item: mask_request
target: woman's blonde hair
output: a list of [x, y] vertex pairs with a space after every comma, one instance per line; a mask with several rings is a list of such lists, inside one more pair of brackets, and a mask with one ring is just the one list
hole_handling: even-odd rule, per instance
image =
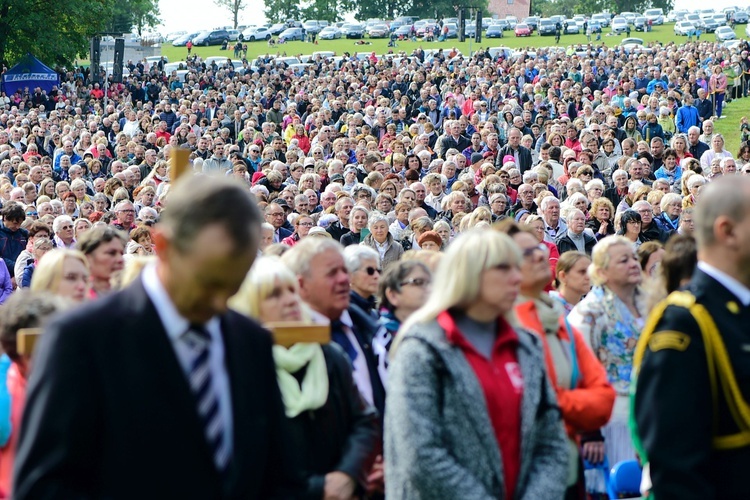
[[257, 259], [245, 278], [238, 292], [228, 300], [228, 304], [231, 308], [240, 313], [260, 321], [260, 304], [270, 296], [277, 284], [277, 280], [283, 285], [293, 286], [296, 292], [298, 288], [298, 281], [296, 275], [276, 256], [263, 256]]
[[620, 245], [626, 245], [630, 248], [633, 248], [633, 243], [623, 236], [614, 235], [603, 238], [595, 245], [591, 255], [592, 262], [589, 267], [588, 272], [592, 282], [594, 285], [601, 286], [606, 284], [600, 272], [607, 269], [610, 263], [610, 256], [609, 251], [613, 246]]
[[[470, 229], [457, 237], [445, 251], [436, 271], [433, 283], [433, 290], [426, 304], [412, 315], [404, 324], [401, 331], [406, 332], [415, 325], [435, 320], [441, 312], [451, 309], [464, 310], [477, 300], [480, 292], [482, 274], [486, 271], [501, 265], [520, 266], [522, 258], [520, 251], [509, 235], [500, 232], [475, 229]], [[404, 335], [399, 335], [396, 340], [402, 339]], [[509, 314], [508, 319], [513, 318]]]
[[30, 289], [35, 292], [40, 292], [45, 291], [57, 294], [59, 286], [63, 278], [63, 274], [64, 262], [66, 258], [79, 259], [88, 271], [89, 267], [88, 260], [82, 252], [77, 250], [57, 248], [47, 252], [39, 261], [34, 271], [30, 285]]

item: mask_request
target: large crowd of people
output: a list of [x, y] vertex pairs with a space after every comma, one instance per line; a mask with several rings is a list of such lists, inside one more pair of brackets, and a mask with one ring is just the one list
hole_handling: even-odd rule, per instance
[[[747, 120], [733, 126], [743, 142], [732, 152], [715, 128], [726, 107], [743, 106], [750, 91], [750, 47], [746, 41], [731, 49], [712, 41], [628, 49], [603, 45], [461, 54], [456, 49], [314, 59], [301, 74], [265, 55], [236, 68], [189, 57], [185, 73], [165, 74], [162, 63], [129, 62], [126, 81], [101, 88], [82, 67], [62, 73], [60, 86], [48, 93], [35, 89], [0, 98], [0, 339], [0, 499], [58, 495], [123, 498], [135, 478], [158, 485], [145, 497], [226, 498], [582, 498], [607, 492], [603, 465], [642, 457], [645, 485], [662, 498], [737, 498], [741, 477], [726, 479], [710, 462], [721, 450], [672, 448], [670, 422], [702, 405], [681, 409], [679, 400], [657, 405], [664, 415], [648, 413], [653, 398], [672, 387], [657, 379], [660, 367], [680, 364], [663, 350], [686, 350], [691, 340], [662, 334], [648, 315], [667, 294], [689, 283], [697, 264], [703, 280], [717, 279], [717, 267], [744, 286], [730, 312], [747, 314], [747, 206], [731, 190], [746, 189], [750, 162]], [[263, 331], [245, 317], [267, 325], [293, 320], [331, 325], [331, 343], [270, 347]], [[19, 329], [38, 327], [60, 309], [69, 312], [47, 329], [33, 367], [16, 346]], [[702, 249], [725, 245], [721, 259], [697, 262], [694, 232]], [[700, 428], [679, 424], [674, 429], [711, 435], [710, 396]], [[171, 160], [178, 149], [190, 150], [185, 174]], [[208, 448], [191, 442], [193, 432], [204, 432]], [[648, 329], [651, 341], [636, 353], [639, 337]], [[718, 201], [712, 209], [702, 203], [705, 190]], [[724, 261], [743, 264], [726, 271]]]

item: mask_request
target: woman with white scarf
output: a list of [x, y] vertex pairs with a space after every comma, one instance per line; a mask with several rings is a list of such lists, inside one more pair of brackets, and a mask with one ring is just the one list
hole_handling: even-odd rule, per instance
[[[287, 348], [275, 344], [273, 351], [279, 385], [288, 420], [288, 432], [290, 443], [298, 456], [307, 487], [306, 494], [300, 498], [318, 499], [335, 495], [344, 498], [361, 497], [364, 492], [367, 471], [379, 444], [376, 411], [364, 403], [353, 381], [350, 361], [336, 344], [299, 343]], [[236, 295], [230, 299], [230, 307], [265, 324], [277, 322], [302, 321], [305, 316], [295, 275], [275, 257], [262, 257], [256, 261]]]

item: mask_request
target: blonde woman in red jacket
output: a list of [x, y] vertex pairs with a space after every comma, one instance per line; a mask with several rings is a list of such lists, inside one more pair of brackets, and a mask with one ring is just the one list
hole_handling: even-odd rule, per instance
[[536, 333], [542, 340], [547, 372], [552, 383], [556, 390], [558, 402], [569, 439], [570, 456], [566, 499], [584, 499], [586, 494], [581, 458], [597, 463], [603, 461], [604, 449], [600, 436], [584, 443], [580, 452], [581, 436], [585, 434], [599, 436], [599, 429], [608, 422], [615, 401], [615, 392], [607, 380], [606, 373], [580, 334], [566, 323], [564, 307], [544, 291], [551, 278], [547, 252], [531, 231], [509, 222], [505, 227], [523, 253], [521, 290], [521, 294], [515, 306], [516, 317], [521, 326]]

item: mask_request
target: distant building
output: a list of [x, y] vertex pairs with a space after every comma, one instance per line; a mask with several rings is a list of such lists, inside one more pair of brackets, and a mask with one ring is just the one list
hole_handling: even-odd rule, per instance
[[488, 9], [490, 13], [496, 15], [502, 19], [509, 15], [517, 17], [519, 21], [526, 17], [530, 16], [530, 12], [531, 0], [489, 0]]

